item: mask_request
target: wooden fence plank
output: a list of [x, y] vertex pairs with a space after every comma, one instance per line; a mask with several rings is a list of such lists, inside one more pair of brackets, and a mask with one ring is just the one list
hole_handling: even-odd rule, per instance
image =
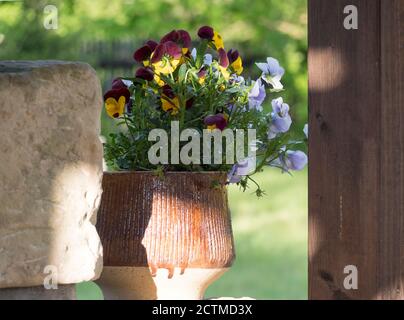
[[[357, 299], [404, 298], [401, 261], [404, 256], [404, 221], [403, 217], [404, 187], [404, 124], [403, 33], [404, 0], [353, 0], [349, 1], [337, 0], [330, 1], [309, 0], [309, 116], [310, 120], [309, 171], [309, 297], [313, 299]], [[345, 30], [343, 23], [345, 16], [344, 7], [349, 4], [356, 5], [359, 15], [359, 30]], [[354, 265], [358, 270], [358, 290], [349, 290], [344, 287], [344, 267]]]
[[404, 257], [404, 225], [404, 129], [404, 8], [404, 1], [400, 0], [390, 1], [381, 1], [381, 120], [381, 166], [380, 177], [381, 183], [379, 224], [381, 229], [378, 249], [379, 253], [378, 294], [377, 299], [404, 299], [404, 281], [404, 266], [401, 262]]

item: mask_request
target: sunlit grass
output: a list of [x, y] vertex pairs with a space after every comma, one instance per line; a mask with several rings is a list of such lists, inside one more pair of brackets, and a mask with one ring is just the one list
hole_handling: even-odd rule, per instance
[[220, 279], [209, 288], [206, 295], [210, 297], [215, 296], [228, 296], [237, 297], [248, 296], [259, 299], [307, 299], [307, 171], [295, 173], [293, 177], [270, 168], [256, 178], [267, 192], [267, 196], [261, 200], [247, 192], [243, 193], [235, 187], [230, 187], [229, 199], [232, 212], [234, 233], [237, 258], [232, 268]]
[[[251, 193], [253, 190], [242, 192], [235, 186], [230, 187], [229, 198], [232, 213], [233, 227], [237, 257], [233, 267], [207, 290], [206, 297], [240, 297], [247, 296], [259, 299], [307, 299], [307, 171], [294, 173], [293, 177], [287, 174], [283, 174], [274, 169], [269, 169], [256, 177], [268, 195], [259, 200]], [[95, 285], [81, 283], [78, 287], [78, 299], [97, 299], [101, 297]]]

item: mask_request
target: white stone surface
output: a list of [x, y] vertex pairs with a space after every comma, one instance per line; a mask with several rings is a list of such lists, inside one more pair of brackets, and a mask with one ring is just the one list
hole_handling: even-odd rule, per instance
[[199, 300], [203, 299], [204, 294], [209, 285], [221, 277], [230, 268], [186, 268], [182, 271], [181, 268], [173, 268], [171, 277], [169, 277], [169, 271], [166, 269], [159, 268], [153, 277], [149, 267], [115, 267], [105, 266], [101, 276], [97, 283], [100, 287], [103, 293], [105, 300]]
[[51, 280], [65, 285], [98, 278], [102, 268], [102, 248], [94, 225], [101, 195], [102, 163], [102, 148], [99, 138], [102, 97], [100, 84], [95, 72], [89, 65], [83, 63], [52, 61], [0, 61], [0, 288], [35, 286], [42, 285], [46, 276], [44, 270], [47, 265], [55, 266], [49, 271], [57, 271]]

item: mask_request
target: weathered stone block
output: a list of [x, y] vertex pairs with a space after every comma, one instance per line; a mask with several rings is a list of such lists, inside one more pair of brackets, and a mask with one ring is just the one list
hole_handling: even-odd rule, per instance
[[62, 284], [71, 284], [98, 278], [102, 267], [102, 248], [94, 225], [101, 195], [102, 163], [102, 147], [99, 138], [102, 97], [100, 84], [95, 72], [89, 65], [82, 63], [54, 61], [1, 61], [0, 66], [0, 288], [13, 287], [40, 286], [51, 273], [44, 273], [45, 266], [54, 265], [47, 272], [57, 271], [52, 280]]

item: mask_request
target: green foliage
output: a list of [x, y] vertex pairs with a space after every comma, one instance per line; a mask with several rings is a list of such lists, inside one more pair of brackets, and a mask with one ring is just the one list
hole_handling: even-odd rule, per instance
[[[306, 12], [307, 0], [219, 0], [196, 1], [192, 0], [112, 0], [56, 0], [51, 2], [59, 8], [59, 30], [45, 30], [42, 25], [44, 16], [43, 9], [48, 2], [44, 0], [26, 0], [14, 2], [0, 2], [0, 59], [68, 59], [88, 61], [95, 67], [103, 82], [111, 80], [112, 75], [104, 68], [105, 56], [97, 57], [94, 53], [82, 54], [83, 43], [90, 41], [107, 41], [126, 40], [133, 43], [132, 51], [145, 39], [153, 38], [157, 39], [167, 30], [183, 28], [193, 30], [202, 25], [211, 25], [220, 32], [226, 41], [226, 48], [238, 48], [243, 58], [247, 76], [257, 79], [259, 71], [253, 67], [253, 62], [262, 61], [269, 55], [277, 56], [281, 64], [287, 71], [283, 81], [287, 90], [283, 96], [291, 106], [293, 117], [297, 124], [294, 129], [300, 131], [306, 121], [307, 113], [307, 31]], [[106, 136], [112, 129], [110, 123], [103, 121], [103, 132]], [[133, 69], [122, 70], [126, 76], [132, 76]], [[130, 56], [132, 52], [128, 49], [126, 56]]]

